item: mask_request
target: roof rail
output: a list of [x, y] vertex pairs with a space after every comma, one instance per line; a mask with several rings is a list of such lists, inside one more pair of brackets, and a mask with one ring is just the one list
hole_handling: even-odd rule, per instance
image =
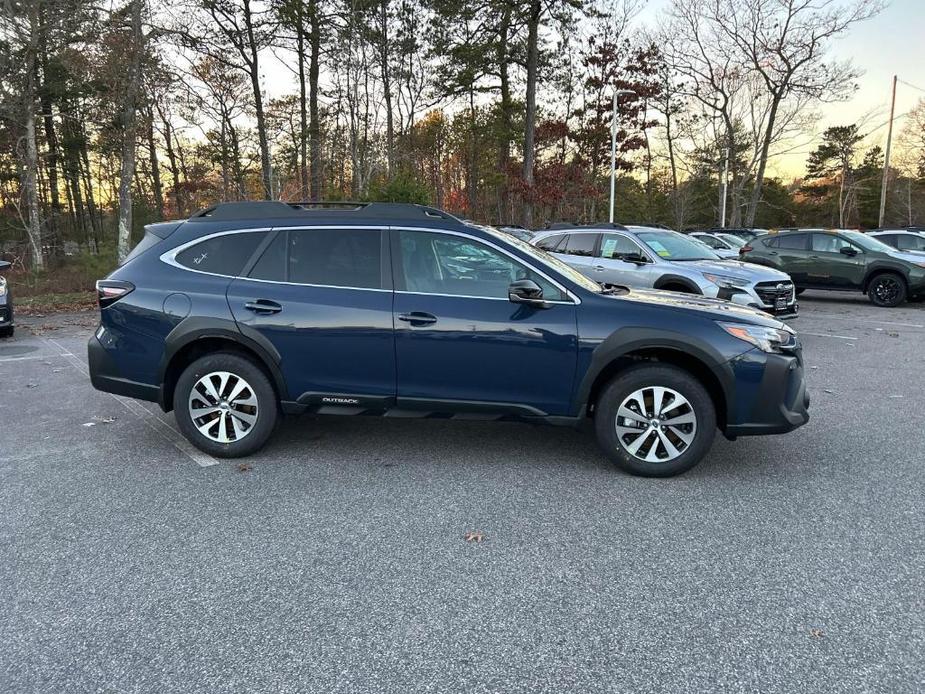
[[311, 215], [347, 215], [354, 214], [358, 216], [382, 218], [392, 220], [419, 220], [426, 217], [455, 220], [453, 216], [436, 208], [410, 203], [331, 201], [292, 202], [281, 201], [240, 201], [219, 203], [199, 211], [191, 216], [189, 220], [248, 220], [268, 218], [304, 218]]

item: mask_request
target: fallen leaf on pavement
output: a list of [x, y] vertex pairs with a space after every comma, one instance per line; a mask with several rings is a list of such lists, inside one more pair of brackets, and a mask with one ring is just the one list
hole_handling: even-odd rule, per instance
[[240, 472], [246, 472], [252, 470], [252, 466], [246, 463], [239, 463], [237, 466], [237, 470]]
[[810, 636], [814, 638], [820, 638], [825, 635], [824, 634], [823, 630], [814, 628], [815, 629], [810, 629]]
[[487, 539], [483, 533], [479, 531], [469, 531], [465, 534], [464, 538], [466, 542], [471, 542], [480, 543]]

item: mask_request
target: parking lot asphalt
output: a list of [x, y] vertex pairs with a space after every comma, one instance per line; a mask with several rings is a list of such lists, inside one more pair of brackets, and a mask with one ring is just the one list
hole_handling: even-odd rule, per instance
[[[921, 692], [925, 686], [925, 415], [925, 303], [884, 311], [858, 297], [806, 292], [796, 327], [803, 339], [812, 404], [810, 424], [788, 435], [727, 441], [718, 437], [707, 460], [683, 477], [653, 481], [624, 475], [608, 464], [589, 433], [523, 424], [333, 417], [288, 419], [266, 449], [245, 461], [217, 461], [190, 448], [154, 404], [123, 401], [92, 389], [85, 372], [85, 343], [96, 323], [93, 314], [23, 319], [16, 337], [0, 344], [0, 692], [805, 692]], [[467, 531], [485, 535], [481, 543], [465, 541]]]

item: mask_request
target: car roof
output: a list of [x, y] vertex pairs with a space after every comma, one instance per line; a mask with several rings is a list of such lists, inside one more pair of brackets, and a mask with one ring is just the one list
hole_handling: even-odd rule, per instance
[[196, 212], [187, 221], [191, 222], [208, 221], [235, 221], [273, 219], [277, 220], [288, 219], [302, 223], [311, 222], [323, 217], [341, 218], [348, 223], [370, 219], [396, 221], [419, 221], [423, 219], [440, 220], [462, 223], [459, 219], [445, 212], [427, 206], [407, 203], [357, 202], [335, 201], [307, 202], [263, 201], [222, 202]]

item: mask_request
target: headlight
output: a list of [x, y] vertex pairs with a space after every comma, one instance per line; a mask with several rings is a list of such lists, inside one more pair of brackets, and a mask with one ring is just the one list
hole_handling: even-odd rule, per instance
[[749, 343], [768, 353], [779, 353], [786, 349], [794, 347], [796, 343], [796, 338], [794, 332], [788, 328], [779, 329], [756, 325], [735, 323], [718, 322], [719, 326], [732, 336]]
[[720, 287], [748, 287], [751, 283], [749, 280], [723, 275], [704, 273], [704, 277], [709, 281]]
[[4, 296], [6, 294], [7, 290], [6, 282], [5, 278], [1, 277], [0, 278], [0, 296]]

